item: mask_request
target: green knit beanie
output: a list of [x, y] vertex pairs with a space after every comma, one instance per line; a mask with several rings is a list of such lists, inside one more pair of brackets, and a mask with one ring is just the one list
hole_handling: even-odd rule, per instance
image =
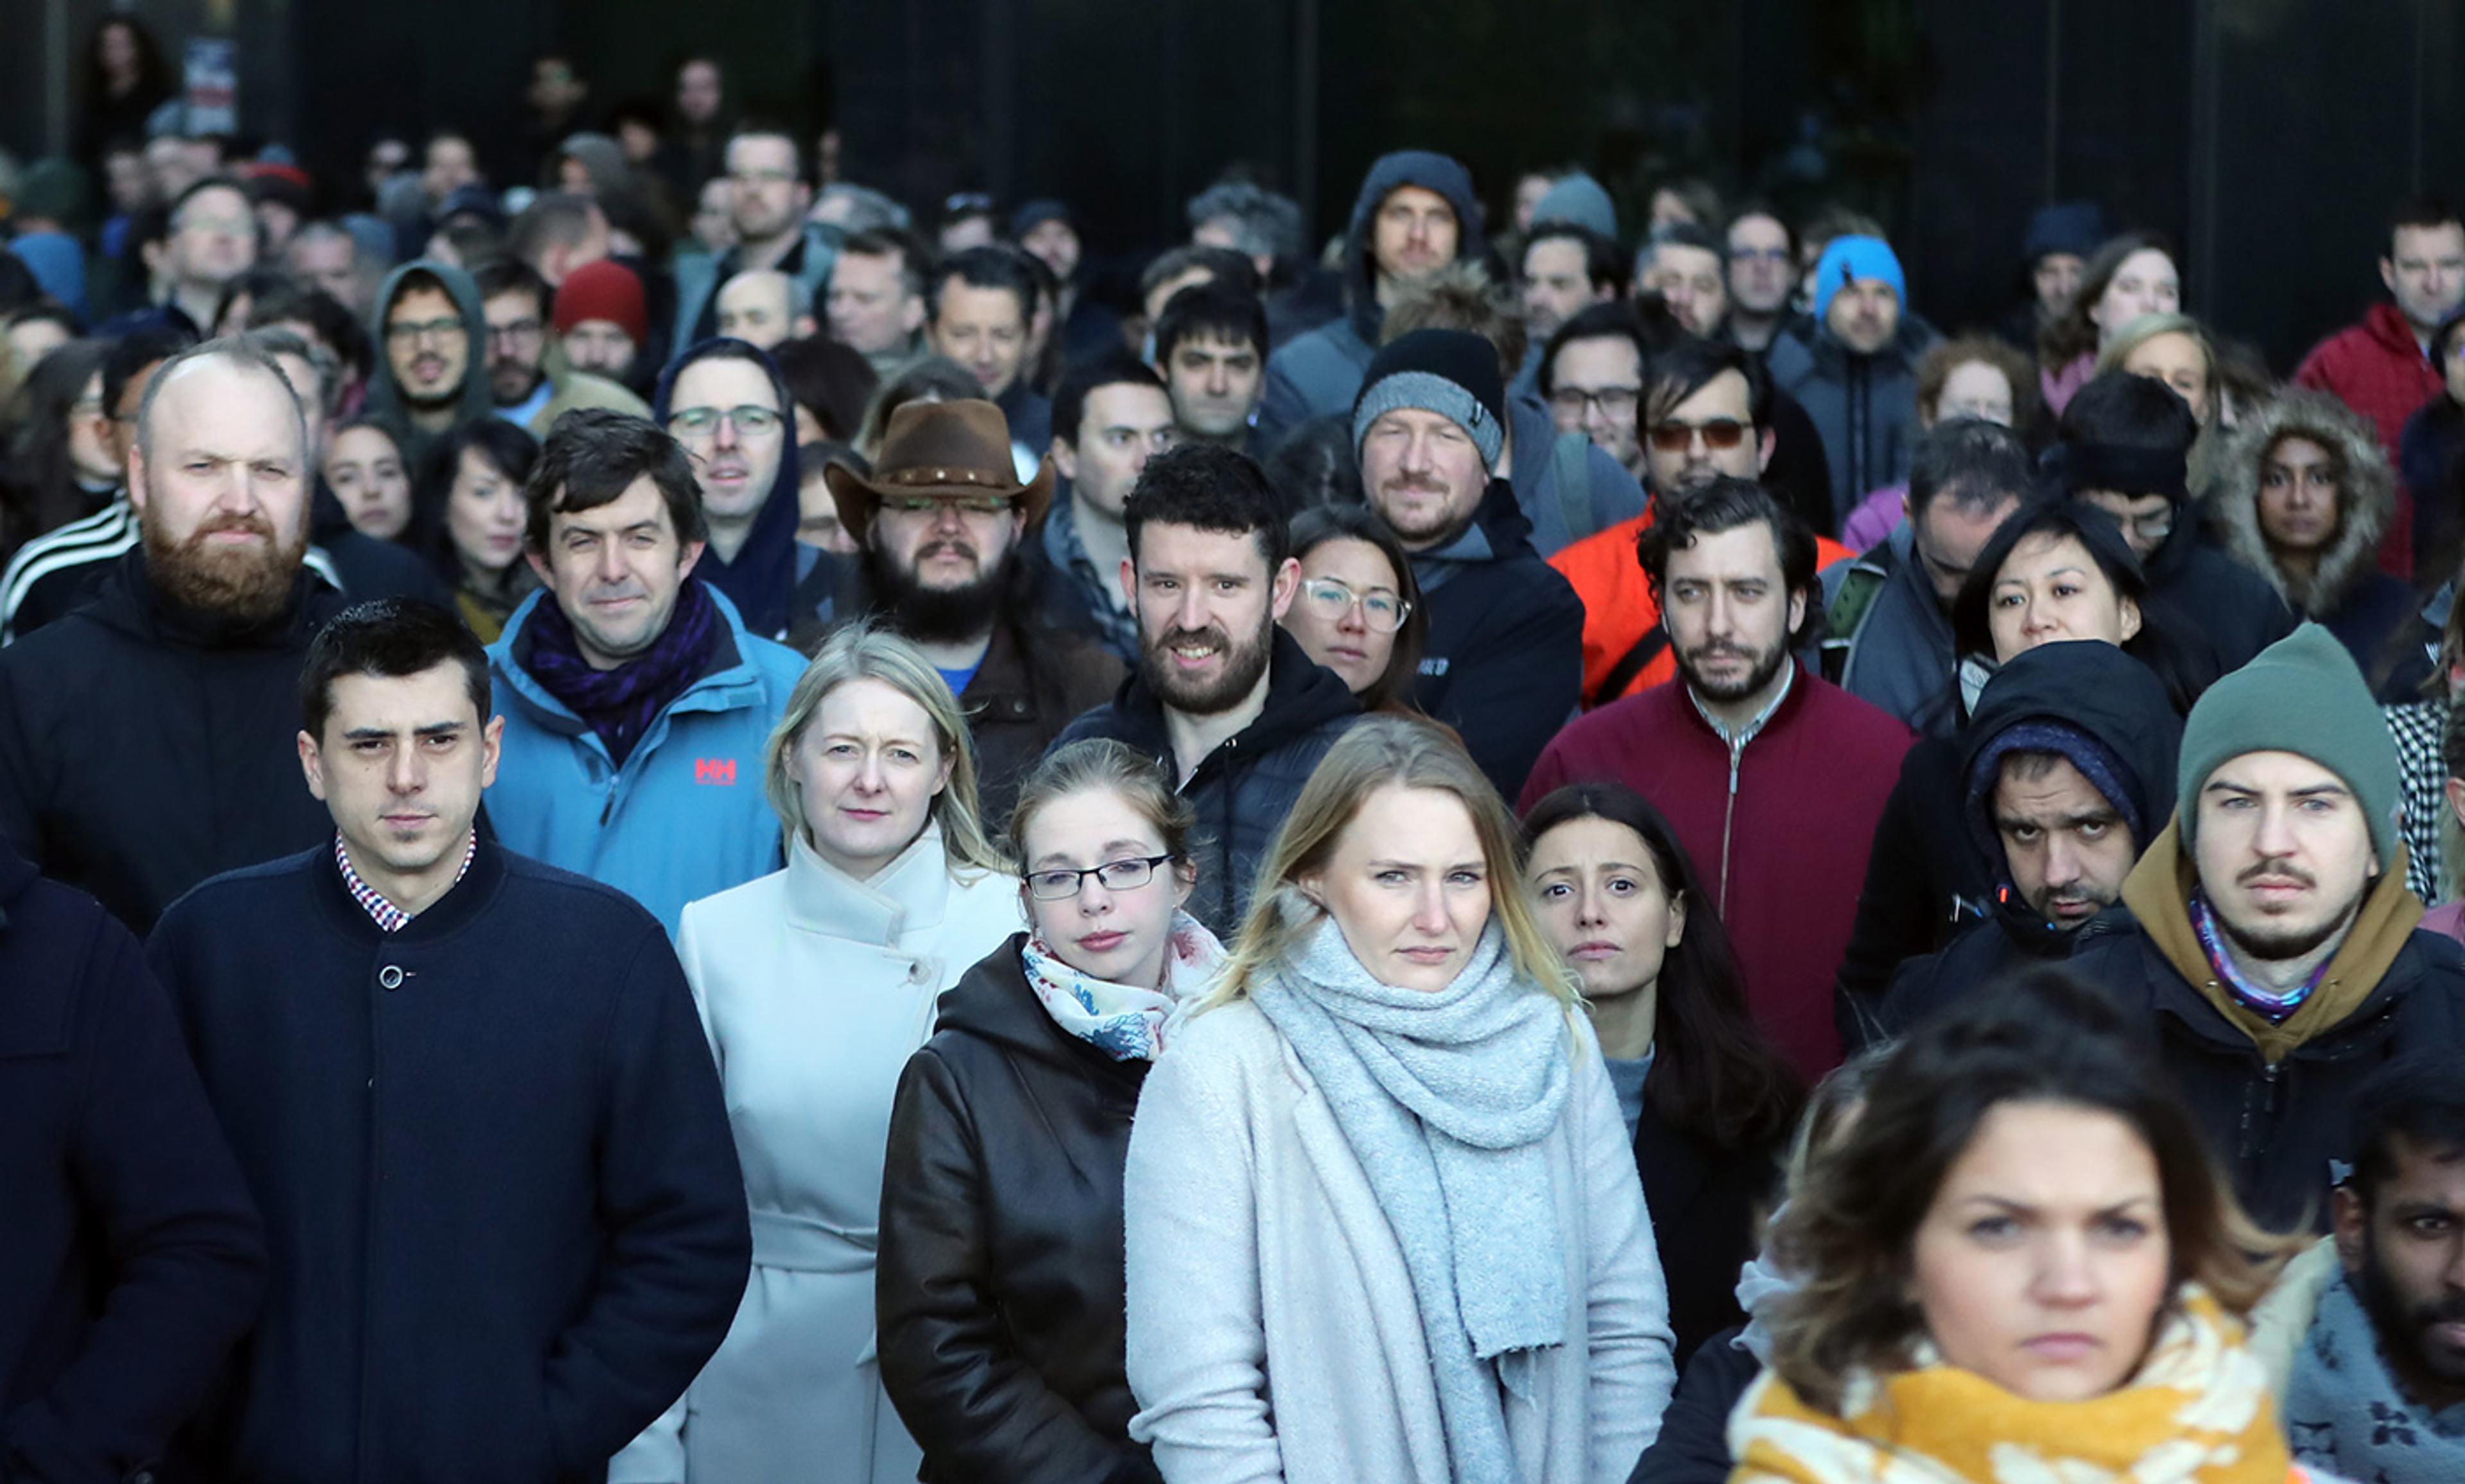
[[2215, 769], [2234, 757], [2262, 750], [2298, 754], [2338, 775], [2354, 793], [2365, 816], [2375, 854], [2384, 869], [2393, 860], [2400, 837], [2401, 763], [2384, 716], [2349, 652], [2324, 627], [2308, 622], [2210, 687], [2191, 710], [2183, 734], [2178, 775], [2180, 833], [2186, 851], [2195, 848], [2200, 791]]

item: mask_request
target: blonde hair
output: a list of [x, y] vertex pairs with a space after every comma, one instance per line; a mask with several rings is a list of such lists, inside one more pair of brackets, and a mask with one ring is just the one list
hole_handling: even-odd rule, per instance
[[1004, 875], [1009, 868], [986, 837], [981, 822], [974, 750], [963, 712], [938, 670], [909, 641], [869, 623], [857, 622], [840, 628], [825, 641], [791, 691], [785, 712], [766, 745], [765, 794], [781, 822], [787, 848], [792, 853], [794, 838], [810, 836], [799, 780], [794, 776], [793, 752], [802, 734], [831, 692], [853, 680], [872, 679], [886, 684], [916, 703], [928, 716], [939, 748], [953, 760], [949, 779], [930, 806], [929, 821], [939, 829], [944, 855], [953, 867]]
[[2098, 354], [2094, 370], [2099, 374], [2121, 369], [2130, 354], [2152, 340], [2172, 333], [2191, 339], [2203, 358], [2208, 392], [2208, 411], [2199, 421], [2199, 432], [2187, 456], [2187, 482], [2193, 498], [2203, 498], [2215, 484], [2225, 454], [2222, 422], [2223, 394], [2215, 344], [2196, 318], [2181, 313], [2153, 313], [2138, 316], [2114, 332], [2110, 343]]
[[1242, 998], [1255, 979], [1274, 973], [1326, 914], [1299, 888], [1299, 877], [1323, 869], [1339, 838], [1371, 794], [1385, 786], [1430, 789], [1453, 794], [1468, 812], [1480, 843], [1492, 891], [1491, 913], [1502, 930], [1509, 958], [1517, 974], [1559, 1000], [1572, 1013], [1582, 1003], [1578, 983], [1543, 929], [1521, 884], [1518, 833], [1503, 801], [1453, 735], [1423, 718], [1377, 714], [1359, 720], [1337, 741], [1313, 771], [1260, 863], [1254, 895], [1217, 986], [1198, 1008], [1213, 1008]]

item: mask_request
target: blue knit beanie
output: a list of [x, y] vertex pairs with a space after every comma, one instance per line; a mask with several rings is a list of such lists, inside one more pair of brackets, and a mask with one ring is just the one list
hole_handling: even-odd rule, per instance
[[1825, 320], [1833, 296], [1852, 279], [1880, 279], [1890, 284], [1905, 308], [1908, 297], [1902, 267], [1892, 248], [1880, 238], [1862, 235], [1846, 235], [1832, 239], [1819, 259], [1815, 278], [1813, 315], [1818, 323]]

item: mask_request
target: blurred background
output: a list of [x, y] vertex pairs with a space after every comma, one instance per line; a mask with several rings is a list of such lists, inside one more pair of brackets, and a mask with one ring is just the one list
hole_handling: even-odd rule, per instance
[[1901, 250], [1917, 306], [1945, 329], [1987, 320], [2020, 293], [2020, 236], [2034, 207], [2067, 197], [2099, 200], [2113, 224], [2159, 229], [2182, 244], [2187, 307], [2261, 346], [2280, 369], [2375, 296], [2385, 212], [2411, 190], [2455, 190], [2465, 134], [2458, 78], [2465, 8], [2451, 0], [430, 0], [389, 6], [333, 0], [0, 0], [0, 144], [21, 162], [72, 146], [79, 130], [85, 51], [100, 19], [118, 9], [140, 16], [180, 71], [192, 40], [226, 41], [241, 139], [285, 144], [337, 207], [373, 139], [452, 123], [475, 135], [497, 186], [521, 151], [533, 57], [551, 51], [571, 58], [588, 86], [585, 123], [628, 99], [666, 103], [680, 58], [700, 51], [725, 59], [732, 108], [838, 134], [837, 173], [922, 207], [958, 189], [1068, 199], [1099, 255], [1125, 259], [1186, 236], [1182, 203], [1232, 166], [1302, 200], [1320, 238], [1339, 229], [1366, 161], [1405, 144], [1446, 150], [1470, 163], [1496, 220], [1521, 170], [1582, 162], [1613, 189], [1623, 222], [1641, 223], [1654, 187], [1682, 176], [1772, 197], [1794, 213], [1832, 201], [1877, 215]]

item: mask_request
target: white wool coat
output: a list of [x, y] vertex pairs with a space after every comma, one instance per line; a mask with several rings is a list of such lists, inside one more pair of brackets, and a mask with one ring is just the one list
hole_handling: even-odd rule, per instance
[[[1452, 1484], [1439, 1407], [1410, 1274], [1365, 1173], [1313, 1079], [1272, 1023], [1246, 1000], [1192, 1017], [1150, 1072], [1136, 1116], [1126, 1169], [1127, 1377], [1141, 1406], [1131, 1435], [1149, 1443], [1167, 1484]], [[1570, 1026], [1574, 1075], [1565, 1114], [1545, 1144], [1566, 1261], [1569, 1342], [1540, 1354], [1531, 1396], [1503, 1398], [1518, 1479], [1459, 1484], [1622, 1484], [1656, 1432], [1676, 1381], [1666, 1294], [1633, 1156], [1593, 1033], [1578, 1017]]]
[[931, 827], [899, 857], [860, 883], [796, 840], [788, 869], [686, 906], [677, 945], [717, 1061], [752, 1209], [753, 1268], [733, 1329], [682, 1400], [611, 1463], [611, 1484], [714, 1484], [795, 1480], [807, 1484], [909, 1484], [922, 1458], [880, 1387], [874, 1343], [875, 1256], [888, 1127], [898, 1079], [911, 1054], [931, 1033], [939, 995], [1023, 925], [1015, 876], [952, 870]]

